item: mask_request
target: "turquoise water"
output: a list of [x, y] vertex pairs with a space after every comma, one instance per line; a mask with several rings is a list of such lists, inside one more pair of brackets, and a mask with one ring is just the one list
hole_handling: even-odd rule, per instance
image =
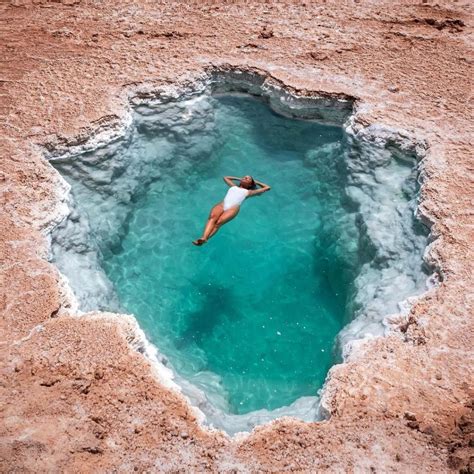
[[[104, 255], [103, 266], [125, 309], [136, 315], [148, 338], [160, 348], [181, 375], [192, 380], [198, 374], [203, 385], [209, 372], [218, 377], [220, 384], [212, 388], [227, 400], [229, 412], [240, 414], [263, 408], [272, 409], [287, 405], [302, 396], [316, 395], [335, 359], [335, 337], [346, 322], [345, 310], [354, 276], [358, 233], [344, 192], [346, 173], [343, 160], [344, 139], [342, 128], [285, 118], [272, 112], [263, 102], [249, 97], [220, 96], [212, 100], [213, 132], [203, 132], [201, 140], [212, 143], [211, 152], [185, 166], [182, 157], [167, 162], [166, 173], [153, 179], [143, 196], [137, 200], [124, 228], [120, 242]], [[245, 200], [238, 216], [224, 227], [203, 247], [192, 246], [192, 240], [200, 236], [211, 207], [223, 198], [228, 188], [221, 178], [225, 175], [241, 176], [248, 174], [273, 186], [269, 193]], [[149, 141], [148, 154], [158, 147], [150, 131], [140, 138]], [[186, 138], [184, 133], [172, 137], [177, 142]]]

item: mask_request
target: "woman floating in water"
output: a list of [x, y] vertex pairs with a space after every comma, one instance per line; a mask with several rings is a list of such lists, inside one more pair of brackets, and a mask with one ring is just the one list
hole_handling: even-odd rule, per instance
[[[270, 186], [258, 181], [247, 175], [241, 178], [230, 176], [225, 176], [224, 180], [230, 188], [227, 193], [223, 201], [215, 205], [211, 211], [203, 233], [202, 237], [195, 240], [193, 244], [198, 246], [202, 245], [219, 230], [220, 227], [234, 218], [238, 213], [241, 205], [245, 198], [261, 194], [271, 189]], [[240, 181], [239, 187], [234, 182], [235, 180]]]

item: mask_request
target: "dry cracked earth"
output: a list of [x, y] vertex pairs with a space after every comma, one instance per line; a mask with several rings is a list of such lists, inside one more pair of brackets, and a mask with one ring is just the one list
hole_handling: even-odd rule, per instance
[[[473, 360], [472, 269], [473, 253], [472, 66], [472, 3], [460, 1], [253, 2], [91, 1], [80, 0], [42, 1], [11, 0], [0, 3], [0, 143], [1, 383], [0, 468], [2, 472], [210, 471], [473, 472]], [[133, 323], [121, 315], [92, 313], [79, 317], [68, 304], [68, 296], [59, 274], [48, 260], [48, 233], [60, 212], [59, 177], [43, 156], [44, 145], [78, 143], [105, 126], [123, 119], [130, 89], [142, 85], [152, 89], [191, 80], [208, 68], [259, 70], [303, 95], [314, 92], [355, 97], [359, 125], [384, 124], [428, 144], [420, 208], [431, 224], [432, 239], [429, 254], [441, 282], [418, 300], [407, 317], [394, 318], [389, 336], [368, 341], [344, 363], [332, 368], [324, 396], [331, 415], [327, 421], [307, 424], [286, 418], [256, 429], [252, 434], [231, 439], [222, 433], [201, 428], [185, 400], [159, 383], [145, 357], [133, 348]]]

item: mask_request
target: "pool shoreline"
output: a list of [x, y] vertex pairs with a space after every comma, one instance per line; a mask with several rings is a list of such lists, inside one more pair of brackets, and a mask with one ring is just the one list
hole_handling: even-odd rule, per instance
[[[291, 118], [320, 119], [322, 124], [338, 124], [353, 138], [365, 143], [375, 143], [382, 148], [389, 143], [401, 152], [413, 153], [420, 165], [428, 148], [424, 141], [417, 141], [405, 131], [391, 129], [380, 124], [361, 125], [358, 121], [354, 98], [336, 96], [318, 91], [305, 91], [304, 96], [262, 71], [225, 68], [209, 69], [193, 81], [188, 78], [184, 87], [178, 80], [176, 85], [154, 90], [147, 90], [146, 94], [138, 88], [124, 92], [125, 102], [115, 116], [122, 116], [122, 121], [102, 122], [98, 131], [91, 131], [90, 136], [72, 137], [69, 142], [57, 140], [62, 144], [55, 146], [51, 140], [43, 150], [49, 162], [69, 161], [76, 156], [122, 141], [127, 142], [133, 120], [134, 109], [144, 107], [152, 111], [154, 107], [167, 102], [180, 103], [193, 97], [199, 98], [206, 95], [242, 93], [261, 98], [276, 112]], [[263, 409], [242, 415], [223, 412], [209, 401], [204, 391], [177, 374], [170, 366], [169, 360], [146, 337], [134, 315], [126, 315], [134, 321], [128, 328], [136, 326], [133, 331], [134, 349], [146, 356], [152, 364], [159, 382], [182, 396], [205, 430], [209, 423], [200, 407], [207, 412], [214, 429], [223, 429], [233, 436], [249, 433], [254, 425], [258, 426], [283, 417], [290, 417], [294, 414], [302, 413], [296, 418], [307, 422], [330, 419], [329, 400], [324, 387], [330, 382], [330, 374], [339, 364], [332, 366], [323, 387], [315, 395], [304, 400], [299, 398], [290, 405], [272, 410]], [[97, 297], [97, 303], [102, 306], [114, 301], [113, 286], [105, 274], [99, 278], [100, 285]], [[363, 349], [364, 343], [375, 336], [369, 335], [343, 342], [342, 352], [343, 364], [350, 361], [352, 352]], [[72, 217], [72, 211], [67, 206], [70, 185], [63, 181], [60, 190], [65, 192], [62, 196], [64, 214], [60, 217], [55, 216], [50, 220], [57, 225]], [[406, 317], [417, 300], [423, 298], [424, 293], [399, 302], [404, 311], [399, 314], [384, 317], [384, 321]], [[80, 313], [73, 291], [68, 287], [66, 291], [71, 300], [64, 304], [65, 309], [59, 308], [59, 314]], [[89, 265], [91, 274], [88, 280], [93, 281], [96, 277], [96, 265], [93, 260]], [[47, 235], [48, 239], [54, 238], [55, 227], [48, 226]], [[94, 314], [95, 319], [101, 315], [100, 311], [90, 308], [84, 314]], [[385, 332], [397, 331], [397, 326], [392, 327], [385, 321]], [[427, 278], [437, 282], [437, 270]], [[428, 217], [423, 215], [424, 222], [431, 227]], [[247, 417], [252, 425], [245, 429]], [[424, 258], [427, 263], [430, 257], [428, 251]], [[78, 232], [72, 227], [73, 234]], [[63, 277], [67, 287], [67, 278]]]

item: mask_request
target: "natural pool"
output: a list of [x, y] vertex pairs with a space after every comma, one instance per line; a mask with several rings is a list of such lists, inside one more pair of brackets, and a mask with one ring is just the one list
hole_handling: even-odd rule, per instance
[[[289, 412], [310, 420], [316, 418], [315, 398], [337, 356], [337, 335], [344, 341], [383, 333], [382, 317], [397, 312], [399, 302], [424, 290], [423, 251], [426, 245], [426, 229], [414, 218], [417, 184], [414, 157], [394, 157], [389, 150], [349, 140], [341, 126], [323, 125], [315, 121], [290, 119], [273, 111], [264, 101], [250, 96], [206, 93], [179, 101], [136, 107], [134, 123], [126, 137], [104, 147], [80, 155], [56, 158], [53, 163], [72, 186], [70, 217], [54, 232], [52, 257], [69, 280], [84, 309], [121, 310], [135, 314], [150, 341], [166, 356], [190, 397], [196, 388], [206, 393], [206, 402], [198, 403], [212, 423], [233, 431], [253, 426], [256, 422]], [[203, 247], [194, 247], [190, 242], [200, 234], [210, 209], [228, 190], [221, 176], [251, 174], [273, 186], [270, 193], [244, 201], [240, 214]], [[265, 412], [291, 405], [287, 411]]]
[[[347, 288], [347, 269], [354, 243], [351, 239], [339, 246], [330, 241], [344, 231], [337, 216], [341, 211], [343, 179], [337, 171], [343, 130], [310, 122], [291, 120], [275, 114], [263, 103], [252, 98], [222, 97], [213, 100], [220, 145], [215, 147], [212, 154], [189, 170], [171, 169], [165, 178], [154, 182], [128, 222], [128, 230], [119, 248], [104, 261], [104, 267], [126, 310], [138, 315], [148, 335], [170, 359], [174, 367], [188, 378], [204, 371], [218, 375], [233, 413], [244, 413], [263, 408], [272, 409], [287, 405], [304, 395], [314, 395], [321, 386], [332, 361], [334, 340], [342, 326]], [[250, 173], [272, 184], [272, 192], [245, 201], [237, 218], [225, 226], [202, 248], [192, 247], [191, 242], [200, 233], [211, 207], [223, 198], [227, 188], [221, 177], [229, 174], [241, 176]], [[313, 166], [314, 152], [320, 156], [317, 167]], [[353, 239], [358, 234], [353, 227]]]

